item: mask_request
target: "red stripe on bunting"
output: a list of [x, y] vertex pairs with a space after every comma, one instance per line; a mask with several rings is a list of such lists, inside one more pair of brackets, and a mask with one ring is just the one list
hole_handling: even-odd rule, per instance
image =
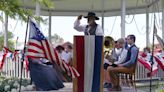
[[81, 77], [78, 77], [77, 92], [84, 92], [84, 36], [75, 36], [76, 42], [75, 41], [76, 45], [76, 58], [77, 62], [76, 60], [77, 66], [77, 71], [79, 72], [80, 76]]

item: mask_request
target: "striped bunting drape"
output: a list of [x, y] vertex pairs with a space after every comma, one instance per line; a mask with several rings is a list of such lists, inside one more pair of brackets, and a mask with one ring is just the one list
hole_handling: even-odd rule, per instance
[[103, 92], [103, 58], [103, 37], [101, 36], [75, 36], [74, 39], [74, 60], [73, 64], [75, 68], [76, 68], [80, 75], [78, 78], [73, 80], [73, 92]]

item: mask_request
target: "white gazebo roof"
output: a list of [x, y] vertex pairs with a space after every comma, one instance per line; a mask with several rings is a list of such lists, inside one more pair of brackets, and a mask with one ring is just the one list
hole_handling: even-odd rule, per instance
[[[50, 9], [52, 16], [74, 16], [85, 13], [89, 11], [93, 11], [97, 13], [100, 17], [101, 15], [101, 14], [104, 10], [104, 16], [113, 16], [120, 15], [121, 13], [121, 0], [52, 0], [54, 4], [54, 9]], [[125, 0], [126, 2], [126, 10], [127, 8], [126, 14], [134, 14], [145, 13], [146, 11], [146, 7], [148, 7], [152, 5], [157, 2], [158, 2], [158, 5], [156, 5], [156, 9], [159, 9], [154, 11], [162, 10], [161, 9], [161, 0]], [[22, 0], [23, 7], [22, 5], [22, 7], [35, 10], [35, 8], [36, 4], [30, 0]], [[47, 12], [50, 11], [46, 8], [42, 6], [41, 9], [41, 15], [46, 15], [50, 14]], [[155, 9], [150, 9], [150, 12], [153, 12], [151, 11]]]

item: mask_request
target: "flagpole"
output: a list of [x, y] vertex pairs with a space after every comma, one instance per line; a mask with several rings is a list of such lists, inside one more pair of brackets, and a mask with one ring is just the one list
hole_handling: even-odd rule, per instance
[[22, 78], [23, 67], [24, 57], [26, 51], [26, 47], [27, 37], [29, 22], [29, 16], [28, 16], [26, 28], [26, 31], [25, 38], [23, 51], [21, 61], [21, 72], [20, 79], [19, 92], [21, 92]]
[[152, 49], [152, 55], [150, 59], [151, 66], [150, 77], [150, 92], [152, 92], [152, 70], [154, 62], [153, 61], [154, 51], [154, 47], [155, 33], [155, 29], [156, 31], [155, 26], [156, 28], [155, 24], [155, 20], [156, 18], [154, 13], [154, 21], [153, 32], [153, 36]]
[[[19, 37], [17, 37], [17, 39], [16, 39], [15, 52], [17, 50], [18, 39]], [[16, 70], [16, 63], [15, 63], [15, 70]], [[15, 72], [15, 76], [14, 77], [16, 77], [16, 72]], [[15, 59], [15, 60], [17, 60]], [[20, 60], [18, 59], [18, 60]], [[15, 57], [14, 57], [15, 58]]]

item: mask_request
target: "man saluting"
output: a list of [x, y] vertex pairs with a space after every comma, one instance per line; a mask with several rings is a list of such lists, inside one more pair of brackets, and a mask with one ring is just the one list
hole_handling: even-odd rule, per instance
[[88, 15], [83, 17], [88, 19], [87, 20], [88, 24], [86, 25], [80, 25], [80, 20], [82, 19], [83, 15], [79, 15], [77, 19], [74, 24], [74, 29], [75, 29], [80, 32], [84, 32], [85, 35], [92, 35], [103, 36], [104, 34], [104, 33], [101, 26], [95, 22], [95, 20], [99, 20], [99, 19], [94, 12], [88, 12]]

